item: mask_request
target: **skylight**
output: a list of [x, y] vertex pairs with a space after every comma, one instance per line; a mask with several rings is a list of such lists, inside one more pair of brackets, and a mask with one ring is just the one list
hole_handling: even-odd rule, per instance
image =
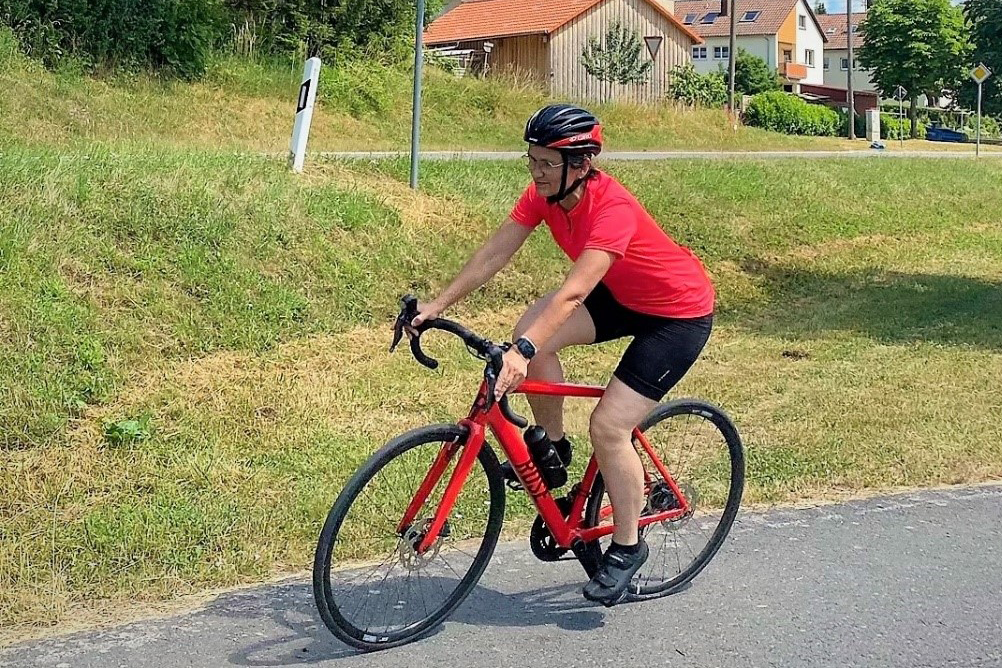
[[701, 22], [703, 24], [712, 24], [720, 14], [717, 12], [708, 12], [703, 18]]
[[741, 18], [739, 22], [755, 22], [759, 17], [762, 11], [746, 11]]
[[689, 13], [685, 15], [683, 23], [686, 25], [692, 25], [695, 21], [698, 15], [697, 13]]

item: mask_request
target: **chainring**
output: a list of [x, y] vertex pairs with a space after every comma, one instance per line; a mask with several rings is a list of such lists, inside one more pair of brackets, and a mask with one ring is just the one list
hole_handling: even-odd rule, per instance
[[[541, 516], [537, 515], [532, 525], [529, 540], [532, 552], [537, 559], [544, 562], [551, 562], [560, 560], [569, 550], [559, 546], [544, 522]], [[569, 516], [573, 503], [573, 498], [566, 496], [554, 500], [565, 519]]]

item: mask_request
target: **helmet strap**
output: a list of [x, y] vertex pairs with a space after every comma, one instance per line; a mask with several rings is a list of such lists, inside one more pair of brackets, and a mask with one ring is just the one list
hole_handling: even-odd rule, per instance
[[564, 157], [560, 188], [555, 195], [547, 197], [547, 201], [551, 203], [557, 203], [561, 202], [578, 188], [583, 183], [589, 178], [590, 172], [584, 176], [573, 181], [569, 186], [567, 185], [568, 169], [570, 154], [562, 152]]

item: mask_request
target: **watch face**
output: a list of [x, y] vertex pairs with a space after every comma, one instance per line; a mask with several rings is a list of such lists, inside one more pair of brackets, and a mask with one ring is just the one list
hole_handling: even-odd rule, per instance
[[535, 355], [536, 351], [534, 345], [524, 338], [516, 341], [516, 346], [519, 351], [525, 358], [530, 359]]

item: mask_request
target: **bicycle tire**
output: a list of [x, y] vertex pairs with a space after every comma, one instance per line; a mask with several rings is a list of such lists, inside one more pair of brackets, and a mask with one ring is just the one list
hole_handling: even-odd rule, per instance
[[[640, 431], [646, 433], [656, 426], [673, 417], [688, 415], [697, 415], [709, 421], [719, 430], [725, 441], [730, 462], [730, 483], [722, 513], [715, 529], [707, 544], [685, 569], [679, 568], [679, 573], [675, 577], [655, 585], [640, 586], [638, 577], [631, 583], [627, 600], [637, 600], [657, 596], [665, 596], [676, 592], [699, 574], [714, 557], [726, 538], [739, 509], [744, 487], [745, 467], [743, 448], [738, 431], [731, 420], [723, 410], [705, 401], [694, 399], [678, 399], [657, 406], [639, 426]], [[587, 529], [598, 525], [605, 492], [604, 481], [600, 473], [594, 481], [585, 510], [584, 525]], [[593, 541], [587, 545], [582, 561], [587, 571], [589, 565], [596, 569], [601, 560], [602, 551], [598, 541]]]
[[[396, 632], [372, 633], [357, 627], [342, 614], [331, 585], [332, 558], [339, 531], [353, 504], [372, 479], [392, 461], [419, 446], [435, 443], [464, 442], [469, 430], [457, 425], [436, 425], [414, 429], [392, 440], [371, 456], [348, 481], [330, 510], [318, 540], [313, 567], [313, 586], [315, 602], [321, 617], [328, 629], [339, 639], [356, 648], [369, 651], [399, 646], [416, 640], [430, 632], [461, 604], [475, 587], [494, 552], [502, 527], [505, 505], [504, 482], [498, 459], [490, 445], [485, 442], [478, 453], [478, 460], [487, 479], [490, 499], [485, 533], [468, 572], [442, 604], [417, 621]], [[401, 549], [402, 537], [395, 548]]]

